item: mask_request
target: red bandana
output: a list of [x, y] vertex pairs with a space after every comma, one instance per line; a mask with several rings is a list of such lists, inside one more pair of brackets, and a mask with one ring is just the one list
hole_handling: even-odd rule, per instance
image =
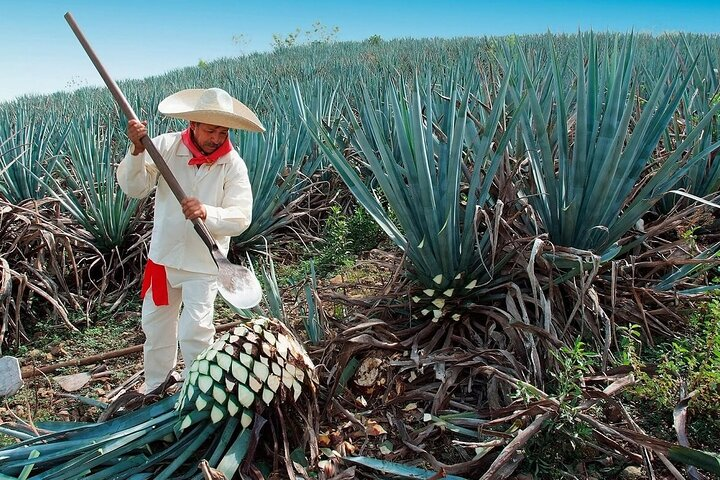
[[148, 259], [144, 273], [140, 297], [144, 298], [148, 290], [152, 287], [151, 291], [153, 300], [156, 306], [169, 305], [166, 272], [164, 265], [156, 264], [149, 259]]
[[231, 151], [233, 147], [228, 136], [225, 142], [210, 155], [205, 155], [196, 145], [191, 137], [190, 127], [183, 131], [181, 137], [184, 144], [186, 146], [193, 156], [187, 165], [201, 165], [207, 163], [213, 163], [219, 158], [225, 155]]

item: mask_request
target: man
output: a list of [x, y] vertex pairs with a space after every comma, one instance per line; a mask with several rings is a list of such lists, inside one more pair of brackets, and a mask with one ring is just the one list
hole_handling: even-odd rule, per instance
[[159, 104], [158, 109], [163, 115], [190, 121], [185, 131], [162, 134], [152, 140], [187, 196], [180, 204], [143, 146], [141, 139], [147, 135], [146, 122], [129, 120], [127, 132], [132, 145], [117, 169], [118, 184], [126, 194], [134, 198], [143, 198], [155, 190], [155, 213], [147, 265], [143, 279], [142, 327], [146, 337], [144, 348], [145, 392], [151, 392], [161, 385], [176, 365], [178, 344], [187, 369], [191, 363], [213, 340], [215, 329], [213, 323], [214, 303], [217, 292], [217, 267], [208, 249], [194, 229], [192, 220], [201, 218], [222, 252], [228, 252], [230, 237], [241, 234], [251, 223], [252, 195], [246, 165], [231, 144], [228, 136], [229, 128], [239, 128], [257, 132], [264, 132], [264, 127], [249, 108], [219, 88], [183, 90], [168, 97]]

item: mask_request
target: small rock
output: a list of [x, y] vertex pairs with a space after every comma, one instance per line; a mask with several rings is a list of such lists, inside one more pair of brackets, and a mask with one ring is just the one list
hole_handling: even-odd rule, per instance
[[33, 349], [29, 351], [26, 356], [30, 358], [37, 358], [45, 355], [45, 353], [38, 349]]
[[643, 478], [643, 472], [641, 468], [636, 466], [627, 466], [619, 475], [620, 480], [638, 480]]

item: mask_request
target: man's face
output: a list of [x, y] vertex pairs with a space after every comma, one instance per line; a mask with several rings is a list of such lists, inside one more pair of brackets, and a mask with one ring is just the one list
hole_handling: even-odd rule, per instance
[[190, 125], [195, 142], [206, 155], [211, 154], [225, 142], [228, 136], [229, 128], [218, 126], [194, 122], [191, 122]]

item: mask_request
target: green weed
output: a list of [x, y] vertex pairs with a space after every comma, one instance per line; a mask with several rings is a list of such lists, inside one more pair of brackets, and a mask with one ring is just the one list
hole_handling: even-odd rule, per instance
[[720, 382], [720, 300], [714, 299], [701, 307], [698, 312], [690, 316], [688, 331], [674, 339], [648, 350], [639, 366], [656, 365], [656, 374], [646, 373], [647, 369], [638, 371], [638, 382], [631, 392], [638, 398], [650, 400], [667, 409], [672, 409], [683, 398], [692, 393], [693, 397], [688, 406], [690, 414], [720, 418], [720, 405], [717, 401]]
[[[557, 369], [550, 374], [551, 381], [548, 385], [547, 393], [553, 396], [559, 403], [558, 415], [545, 423], [541, 429], [525, 447], [526, 460], [524, 470], [537, 478], [581, 478], [580, 463], [592, 462], [599, 454], [592, 445], [593, 432], [591, 427], [576, 417], [584, 398], [583, 393], [584, 378], [593, 373], [599, 356], [596, 352], [590, 351], [582, 340], [578, 339], [571, 345], [567, 345], [552, 353], [557, 362]], [[519, 394], [527, 400], [536, 398], [531, 390]], [[618, 473], [614, 470], [599, 472], [604, 475]], [[585, 464], [582, 468], [592, 468]], [[610, 469], [618, 469], [618, 465]]]

